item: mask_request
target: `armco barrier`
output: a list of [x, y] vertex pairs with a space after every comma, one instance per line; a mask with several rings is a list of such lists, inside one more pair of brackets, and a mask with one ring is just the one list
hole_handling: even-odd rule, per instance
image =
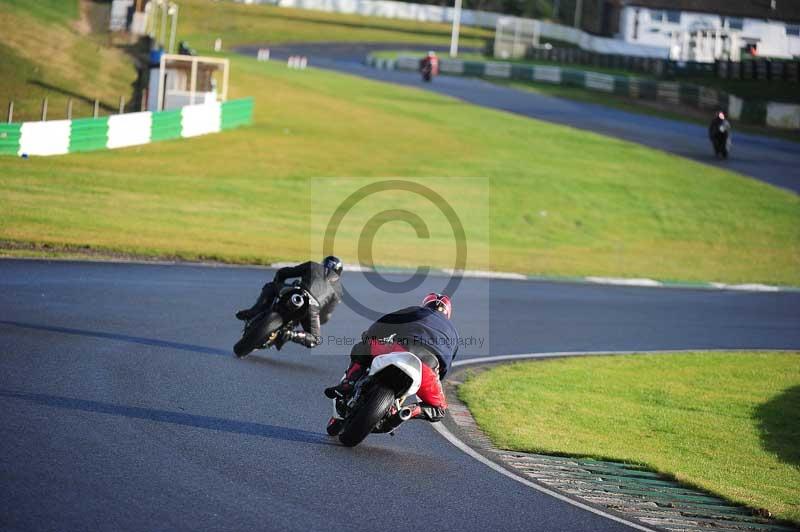
[[109, 117], [5, 124], [0, 124], [0, 155], [43, 156], [136, 146], [158, 141], [203, 135], [252, 123], [253, 107], [252, 97], [221, 103], [187, 106], [182, 109], [158, 112], [144, 112], [113, 115]]
[[[800, 129], [800, 105], [743, 100], [737, 97], [718, 90], [691, 84], [658, 81], [632, 76], [612, 75], [577, 69], [551, 66], [533, 65], [494, 61], [489, 62], [444, 59], [440, 60], [440, 73], [543, 82], [583, 88], [641, 99], [656, 100], [671, 104], [681, 104], [708, 110], [721, 109], [726, 110], [731, 118], [748, 123], [786, 129]], [[418, 70], [419, 57], [401, 56], [393, 60], [368, 55], [366, 59], [367, 65], [384, 69]]]

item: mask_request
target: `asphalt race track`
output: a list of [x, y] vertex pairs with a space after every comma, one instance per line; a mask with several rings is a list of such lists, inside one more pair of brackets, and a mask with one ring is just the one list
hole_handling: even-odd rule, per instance
[[[496, 473], [455, 448], [424, 422], [406, 423], [394, 438], [376, 434], [354, 449], [343, 448], [323, 433], [331, 409], [321, 390], [338, 379], [346, 364], [348, 348], [305, 350], [295, 346], [238, 360], [229, 351], [240, 333], [233, 311], [248, 304], [272, 271], [249, 268], [1, 260], [0, 265], [0, 530], [496, 530], [599, 531], [622, 530], [628, 527], [539, 493]], [[498, 354], [538, 351], [691, 348], [800, 348], [800, 293], [755, 293], [465, 279], [455, 298], [454, 320], [464, 335], [491, 315], [488, 351]], [[390, 296], [374, 289], [361, 274], [345, 273], [345, 282], [352, 294], [386, 311], [414, 303], [417, 296]], [[368, 321], [342, 306], [324, 330], [325, 336], [358, 336]], [[443, 278], [430, 278], [417, 292], [438, 288]], [[490, 304], [482, 306], [473, 294], [488, 294]], [[482, 353], [466, 348], [460, 355], [462, 360]]]
[[[557, 98], [502, 86], [476, 78], [449, 76], [439, 76], [431, 83], [422, 82], [419, 75], [413, 72], [380, 70], [365, 66], [362, 61], [370, 51], [382, 49], [399, 50], [422, 50], [426, 48], [407, 44], [314, 43], [279, 46], [263, 45], [269, 48], [273, 59], [284, 60], [291, 55], [308, 56], [310, 66], [330, 69], [379, 80], [430, 90], [474, 104], [599, 133], [638, 143], [707, 164], [725, 168], [795, 192], [800, 194], [800, 143], [734, 131], [731, 159], [724, 161], [715, 160], [705, 128], [694, 124], [627, 112], [598, 105]], [[255, 56], [259, 46], [239, 47], [238, 52]], [[433, 47], [441, 52], [442, 47]]]

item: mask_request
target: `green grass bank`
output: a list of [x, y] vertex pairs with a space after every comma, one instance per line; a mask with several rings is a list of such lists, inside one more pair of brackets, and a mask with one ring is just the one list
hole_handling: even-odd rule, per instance
[[691, 353], [574, 358], [509, 364], [469, 377], [458, 391], [478, 423], [498, 447], [512, 450], [615, 460], [639, 464], [751, 507], [768, 510], [774, 515], [800, 524], [800, 387], [800, 353]]

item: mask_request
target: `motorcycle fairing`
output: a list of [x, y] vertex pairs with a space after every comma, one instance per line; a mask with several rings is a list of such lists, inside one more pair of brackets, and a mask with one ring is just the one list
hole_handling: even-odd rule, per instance
[[415, 394], [419, 389], [421, 385], [422, 375], [422, 362], [417, 356], [409, 352], [395, 352], [377, 356], [372, 361], [369, 371], [370, 376], [377, 375], [380, 371], [392, 366], [395, 367], [404, 373], [411, 379], [412, 383], [404, 395], [405, 397]]

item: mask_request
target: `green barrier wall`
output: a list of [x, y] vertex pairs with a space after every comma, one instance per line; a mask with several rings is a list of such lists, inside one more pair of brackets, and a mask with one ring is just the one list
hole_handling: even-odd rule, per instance
[[182, 129], [182, 117], [181, 110], [161, 111], [152, 115], [151, 138], [151, 142], [180, 138]]
[[13, 123], [9, 124], [0, 124], [0, 155], [17, 155], [19, 148], [19, 144], [21, 124], [17, 123]]
[[221, 128], [224, 130], [234, 128], [242, 125], [246, 125], [252, 123], [252, 118], [254, 105], [253, 98], [247, 98], [238, 100], [229, 101], [222, 104]]
[[[100, 118], [83, 118], [70, 121], [68, 153], [107, 149], [109, 141], [109, 116]], [[183, 129], [181, 109], [151, 113], [150, 142], [181, 138]], [[220, 129], [230, 129], [252, 123], [254, 104], [253, 98], [245, 98], [226, 102], [220, 105]], [[17, 155], [20, 150], [23, 123], [13, 123], [9, 124], [0, 124], [0, 155]], [[26, 138], [24, 142], [29, 143], [31, 139]], [[26, 128], [26, 134], [30, 134]], [[146, 139], [141, 142], [147, 143]]]
[[96, 118], [92, 118], [78, 119], [72, 120], [70, 137], [69, 152], [78, 152], [105, 149], [108, 141], [108, 117]]

